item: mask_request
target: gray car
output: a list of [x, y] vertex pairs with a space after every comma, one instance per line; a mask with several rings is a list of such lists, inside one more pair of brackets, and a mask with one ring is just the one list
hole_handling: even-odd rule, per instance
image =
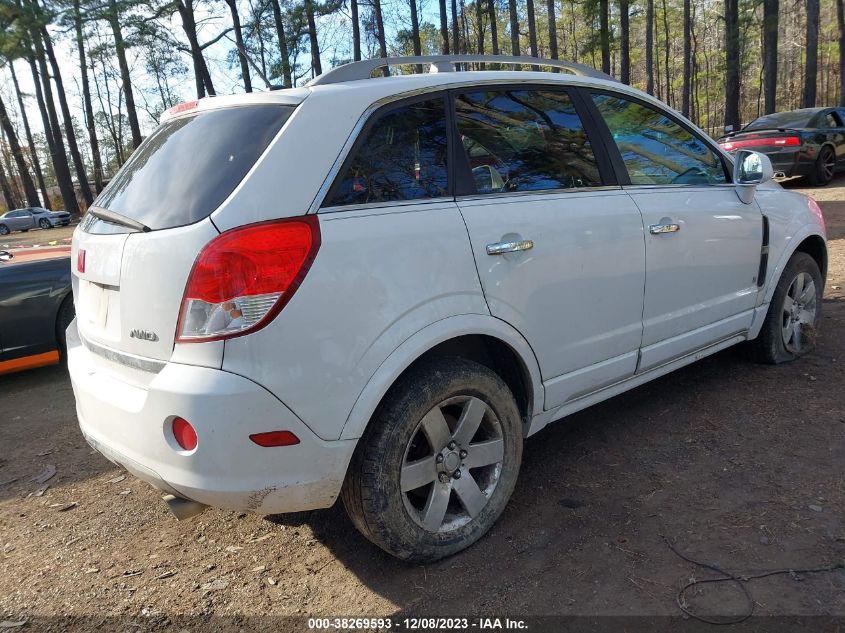
[[64, 210], [55, 212], [39, 207], [11, 210], [0, 217], [0, 235], [7, 235], [14, 231], [25, 231], [35, 228], [49, 229], [60, 225], [67, 226], [70, 221], [70, 214]]

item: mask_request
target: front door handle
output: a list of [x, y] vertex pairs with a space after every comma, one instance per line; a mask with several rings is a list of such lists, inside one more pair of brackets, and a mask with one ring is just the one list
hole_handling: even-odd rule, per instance
[[657, 235], [669, 233], [674, 233], [680, 231], [680, 226], [675, 223], [671, 223], [667, 224], [654, 224], [649, 226], [649, 230], [651, 234], [655, 234]]
[[533, 248], [534, 244], [532, 240], [519, 240], [517, 241], [510, 241], [488, 244], [486, 247], [486, 251], [488, 255], [496, 255], [529, 250]]

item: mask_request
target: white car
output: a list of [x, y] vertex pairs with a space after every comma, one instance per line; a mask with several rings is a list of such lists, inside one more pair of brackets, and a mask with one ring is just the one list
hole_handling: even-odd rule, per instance
[[[551, 422], [745, 340], [763, 361], [794, 360], [810, 350], [819, 321], [827, 258], [824, 219], [815, 201], [774, 184], [769, 159], [755, 152], [738, 152], [736, 162], [699, 129], [654, 98], [581, 65], [549, 60], [540, 63], [575, 73], [512, 71], [451, 72], [454, 61], [537, 64], [538, 59], [466, 56], [369, 60], [331, 70], [302, 88], [207, 99], [176, 106], [113, 179], [74, 234], [72, 260], [77, 319], [67, 332], [68, 360], [82, 432], [93, 447], [164, 493], [177, 516], [189, 516], [207, 505], [266, 514], [329, 507], [340, 496], [355, 525], [378, 546], [405, 560], [434, 560], [466, 548], [492, 527], [514, 489], [525, 439]], [[383, 65], [420, 63], [440, 72], [370, 78]]]

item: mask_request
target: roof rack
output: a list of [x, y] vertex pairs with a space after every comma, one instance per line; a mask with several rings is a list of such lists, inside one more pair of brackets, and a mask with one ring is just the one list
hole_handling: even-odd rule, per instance
[[335, 68], [311, 80], [306, 86], [324, 85], [372, 78], [373, 71], [390, 66], [403, 65], [429, 65], [429, 72], [456, 72], [455, 64], [476, 63], [515, 65], [544, 66], [563, 69], [574, 75], [612, 81], [617, 81], [609, 75], [585, 65], [569, 61], [548, 59], [526, 56], [482, 55], [468, 54], [470, 55], [444, 55], [374, 58], [346, 64]]

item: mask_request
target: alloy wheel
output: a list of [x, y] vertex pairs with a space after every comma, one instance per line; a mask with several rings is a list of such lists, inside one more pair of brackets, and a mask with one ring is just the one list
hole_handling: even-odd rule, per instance
[[835, 167], [835, 156], [832, 152], [828, 150], [824, 155], [822, 159], [822, 168], [825, 182], [828, 182], [833, 179]]
[[491, 407], [479, 398], [472, 396], [456, 396], [446, 400], [431, 409], [422, 419], [412, 434], [404, 455], [401, 472], [400, 483], [406, 510], [416, 523], [429, 532], [449, 532], [465, 525], [478, 516], [487, 505], [499, 481], [504, 455], [504, 441], [501, 423]]
[[794, 354], [800, 354], [805, 351], [809, 343], [808, 338], [815, 324], [817, 309], [817, 293], [815, 284], [810, 274], [801, 271], [795, 278], [790, 285], [784, 300], [782, 311], [782, 337], [785, 348]]

